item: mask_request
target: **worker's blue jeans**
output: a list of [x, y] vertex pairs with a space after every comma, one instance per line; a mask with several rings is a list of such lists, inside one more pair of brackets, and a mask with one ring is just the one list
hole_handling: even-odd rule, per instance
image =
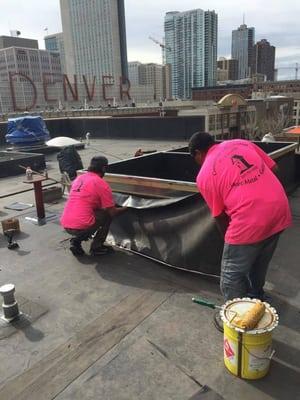
[[263, 300], [264, 294], [263, 288], [265, 283], [265, 279], [268, 267], [277, 245], [280, 234], [280, 232], [260, 242], [247, 245], [234, 245], [225, 243], [223, 253], [221, 271], [221, 281], [220, 283], [221, 291], [226, 301], [236, 298], [248, 297], [258, 298]]

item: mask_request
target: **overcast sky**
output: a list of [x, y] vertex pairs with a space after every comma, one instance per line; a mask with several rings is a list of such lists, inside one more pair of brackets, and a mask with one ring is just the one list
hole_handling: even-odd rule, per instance
[[[300, 62], [300, 0], [200, 0], [125, 0], [126, 8], [127, 40], [129, 61], [156, 62], [161, 62], [161, 55], [160, 48], [148, 39], [149, 34], [161, 40], [163, 36], [163, 25], [165, 12], [173, 10], [182, 11], [198, 8], [214, 10], [218, 13], [219, 21], [219, 56], [230, 56], [231, 42], [231, 31], [242, 23], [244, 12], [247, 25], [256, 27], [256, 41], [266, 37], [277, 48], [276, 57], [276, 65], [294, 67], [296, 62]], [[43, 36], [47, 33], [43, 30], [47, 27], [50, 34], [61, 30], [59, 0], [1, 0], [0, 35], [9, 34], [10, 29], [17, 29], [21, 32], [23, 37], [38, 38], [40, 42], [40, 47], [44, 49]], [[294, 70], [282, 70], [281, 73], [293, 78], [295, 74]]]

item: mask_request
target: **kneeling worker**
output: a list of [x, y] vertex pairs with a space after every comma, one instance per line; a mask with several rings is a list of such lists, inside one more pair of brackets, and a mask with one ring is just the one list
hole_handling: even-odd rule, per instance
[[61, 224], [66, 231], [72, 235], [70, 250], [76, 256], [84, 255], [85, 253], [81, 245], [82, 241], [95, 234], [90, 249], [91, 255], [102, 255], [109, 252], [110, 247], [104, 245], [110, 226], [113, 217], [125, 211], [126, 207], [117, 208], [114, 202], [111, 188], [103, 178], [109, 161], [105, 157], [99, 156], [93, 157], [88, 168], [88, 172], [76, 178], [72, 184], [71, 190], [61, 218]]

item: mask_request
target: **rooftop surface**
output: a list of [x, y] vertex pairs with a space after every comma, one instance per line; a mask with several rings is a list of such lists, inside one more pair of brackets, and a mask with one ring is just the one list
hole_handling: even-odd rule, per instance
[[[0, 220], [15, 216], [19, 217], [22, 233], [16, 238], [20, 246], [19, 250], [9, 251], [4, 237], [0, 233], [0, 284], [15, 283], [20, 309], [25, 314], [21, 320], [8, 327], [0, 323], [0, 399], [60, 400], [73, 399], [134, 400], [199, 400], [216, 399], [241, 400], [300, 399], [300, 284], [299, 253], [300, 213], [300, 189], [290, 196], [295, 225], [283, 234], [269, 270], [266, 287], [281, 320], [273, 335], [273, 344], [276, 351], [269, 374], [263, 380], [247, 381], [234, 377], [225, 368], [223, 362], [223, 336], [213, 325], [213, 310], [192, 303], [191, 298], [197, 294], [222, 305], [218, 283], [187, 272], [178, 271], [117, 249], [113, 254], [94, 258], [87, 256], [78, 261], [68, 250], [68, 235], [59, 227], [58, 217], [64, 205], [64, 201], [46, 207], [56, 217], [43, 226], [36, 226], [24, 218], [33, 213], [34, 208], [21, 212], [4, 209], [7, 205], [18, 201], [34, 203], [32, 191], [0, 199]], [[80, 151], [85, 167], [90, 158], [101, 150], [111, 161], [132, 156], [139, 147], [145, 150], [167, 149], [185, 144], [181, 142], [168, 142], [92, 140], [90, 148]], [[0, 179], [0, 194], [11, 193], [27, 189], [19, 177]], [[50, 177], [59, 178], [55, 156], [48, 156]]]

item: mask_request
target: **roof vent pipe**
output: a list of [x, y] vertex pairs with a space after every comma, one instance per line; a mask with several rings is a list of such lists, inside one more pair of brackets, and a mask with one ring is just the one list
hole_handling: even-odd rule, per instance
[[12, 284], [6, 284], [0, 287], [0, 293], [3, 297], [2, 309], [3, 311], [2, 319], [6, 321], [7, 322], [11, 322], [17, 318], [20, 315], [17, 301], [15, 299], [15, 286]]

